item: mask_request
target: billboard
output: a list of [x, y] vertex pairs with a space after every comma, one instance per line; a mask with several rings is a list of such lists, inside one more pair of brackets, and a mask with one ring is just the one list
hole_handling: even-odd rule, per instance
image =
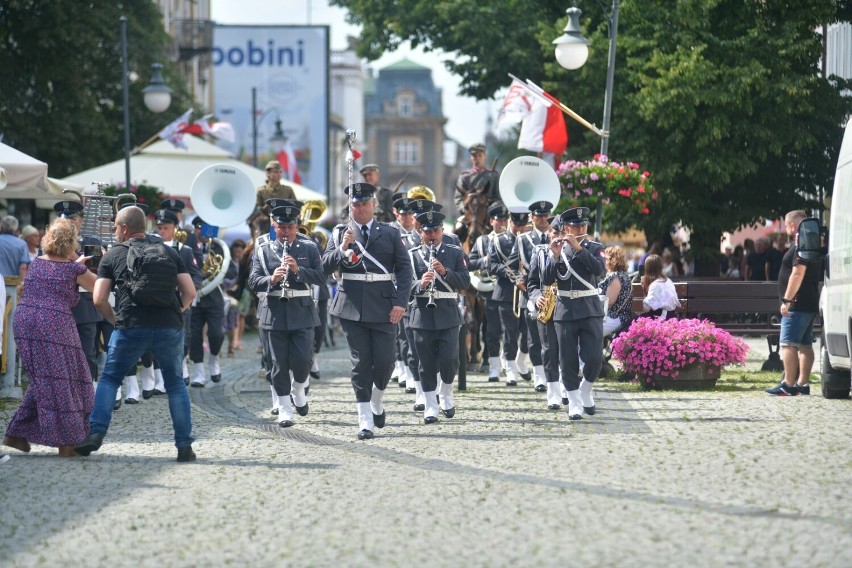
[[285, 171], [283, 179], [294, 181], [327, 196], [329, 80], [329, 26], [216, 26], [214, 30], [213, 69], [214, 112], [219, 120], [230, 122], [235, 129], [235, 143], [219, 141], [219, 145], [244, 162], [251, 164], [256, 156], [258, 167], [263, 168], [268, 160], [278, 159]]

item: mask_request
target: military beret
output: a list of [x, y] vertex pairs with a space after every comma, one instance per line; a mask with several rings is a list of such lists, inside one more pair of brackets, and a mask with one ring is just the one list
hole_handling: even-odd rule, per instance
[[427, 229], [432, 229], [442, 227], [445, 219], [445, 214], [431, 210], [417, 215], [416, 219], [422, 228]]
[[360, 202], [368, 200], [373, 197], [376, 190], [375, 186], [367, 183], [355, 183], [345, 188], [346, 195], [349, 195], [351, 190], [352, 200], [354, 202]]
[[529, 206], [529, 210], [535, 215], [541, 216], [542, 215], [549, 215], [553, 209], [554, 205], [547, 201], [537, 201]]
[[504, 219], [508, 218], [509, 214], [507, 209], [502, 202], [498, 202], [493, 204], [488, 210], [488, 214], [490, 218], [497, 218]]
[[589, 216], [590, 209], [586, 207], [577, 207], [565, 210], [560, 216], [564, 224], [575, 226], [587, 224], [589, 223], [588, 214]]
[[271, 217], [274, 222], [278, 224], [298, 224], [302, 208], [291, 205], [286, 206], [281, 206], [274, 208], [271, 212]]
[[82, 214], [83, 210], [83, 206], [80, 202], [74, 201], [60, 201], [55, 203], [53, 208], [60, 218], [70, 218]]
[[156, 212], [154, 216], [155, 221], [158, 225], [164, 223], [171, 223], [177, 225], [179, 222], [177, 215], [171, 210], [165, 209], [161, 209]]
[[160, 209], [168, 209], [173, 211], [182, 212], [185, 207], [185, 203], [179, 199], [168, 198], [160, 202]]

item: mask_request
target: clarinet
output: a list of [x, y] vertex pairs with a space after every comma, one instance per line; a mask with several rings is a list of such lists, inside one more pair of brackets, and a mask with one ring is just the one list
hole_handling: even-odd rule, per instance
[[427, 309], [435, 309], [437, 305], [434, 298], [435, 292], [435, 277], [434, 279], [435, 272], [432, 266], [434, 260], [435, 250], [435, 246], [433, 242], [429, 246], [429, 258], [428, 260], [429, 270], [433, 275], [433, 279], [431, 280], [428, 292], [428, 301], [426, 305]]
[[289, 300], [285, 294], [286, 290], [289, 289], [288, 276], [289, 278], [289, 265], [284, 260], [285, 257], [289, 255], [288, 239], [282, 239], [282, 246], [283, 248], [282, 253], [279, 258], [284, 268], [284, 275], [279, 285], [282, 290], [282, 295], [280, 296], [280, 300], [285, 302]]

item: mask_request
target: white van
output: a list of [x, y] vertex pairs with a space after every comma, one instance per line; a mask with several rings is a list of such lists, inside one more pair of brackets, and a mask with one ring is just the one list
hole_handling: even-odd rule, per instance
[[825, 398], [848, 398], [850, 391], [850, 369], [852, 365], [852, 271], [852, 119], [847, 124], [839, 156], [831, 205], [830, 229], [828, 239], [828, 254], [825, 277], [820, 299], [820, 310], [823, 326], [820, 354], [822, 392]]

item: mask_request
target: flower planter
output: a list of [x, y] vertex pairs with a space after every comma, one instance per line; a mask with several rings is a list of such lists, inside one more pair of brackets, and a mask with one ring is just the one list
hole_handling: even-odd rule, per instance
[[705, 365], [697, 364], [692, 364], [682, 369], [677, 378], [655, 376], [645, 377], [640, 377], [641, 383], [647, 388], [657, 390], [702, 390], [714, 388], [722, 370], [718, 367], [709, 367]]

